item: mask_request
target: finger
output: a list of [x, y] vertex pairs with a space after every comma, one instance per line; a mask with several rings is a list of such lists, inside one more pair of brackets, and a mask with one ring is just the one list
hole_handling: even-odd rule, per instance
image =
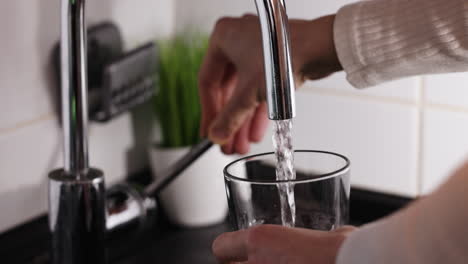
[[229, 98], [231, 97], [233, 91], [237, 85], [237, 72], [235, 67], [232, 63], [228, 63], [225, 68], [224, 71], [224, 75], [222, 81], [221, 86], [223, 93], [223, 103], [227, 103]]
[[222, 91], [221, 86], [223, 81], [226, 77], [225, 72], [229, 64], [229, 61], [218, 46], [215, 40], [215, 36], [212, 36], [210, 40], [209, 47], [202, 63], [199, 74], [199, 83], [200, 99], [202, 110], [200, 132], [201, 136], [207, 136], [208, 129], [212, 120], [214, 119], [220, 107], [221, 93]]
[[221, 235], [213, 242], [212, 249], [213, 253], [219, 262], [223, 263], [236, 262], [240, 262], [247, 261], [248, 257], [247, 252], [246, 242], [247, 238], [247, 231], [245, 230], [235, 232], [225, 233]]
[[252, 13], [245, 13], [242, 17], [245, 19], [257, 19], [258, 21], [258, 16]]
[[255, 109], [258, 103], [254, 93], [251, 93], [252, 90], [246, 89], [249, 85], [247, 83], [239, 85], [228, 102], [223, 108], [214, 121], [209, 131], [209, 136], [212, 141], [218, 143], [223, 143], [232, 139], [236, 133], [246, 121], [253, 109]]
[[249, 138], [250, 128], [252, 118], [252, 114], [250, 114], [246, 121], [242, 126], [237, 133], [235, 137], [234, 144], [234, 152], [243, 155], [249, 152], [250, 146], [250, 142]]
[[227, 155], [230, 155], [234, 153], [233, 149], [234, 143], [234, 139], [231, 140], [222, 145], [221, 148], [222, 152]]
[[[222, 97], [220, 109], [226, 105], [230, 99], [234, 90], [237, 85], [237, 78], [235, 73], [235, 69], [232, 65], [232, 67], [228, 67], [226, 70], [225, 78], [224, 78], [222, 90]], [[229, 155], [233, 154], [234, 150], [235, 138], [233, 138], [226, 142], [224, 143], [221, 148], [224, 154]], [[235, 77], [230, 77], [229, 74], [233, 76]]]
[[252, 142], [259, 142], [262, 140], [269, 123], [269, 121], [267, 115], [267, 107], [266, 103], [261, 103], [257, 108], [251, 122], [249, 134], [249, 140]]
[[231, 95], [233, 91], [237, 84], [237, 73], [233, 65], [229, 63], [224, 66], [224, 72], [220, 82], [216, 85], [212, 86], [213, 88], [207, 90], [206, 93], [201, 96], [202, 100], [202, 116], [201, 120], [200, 133], [203, 138], [207, 136], [208, 129], [220, 110]]

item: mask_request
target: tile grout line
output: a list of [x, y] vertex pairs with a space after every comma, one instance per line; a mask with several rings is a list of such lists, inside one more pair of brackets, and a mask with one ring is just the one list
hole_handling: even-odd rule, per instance
[[420, 77], [418, 90], [419, 88], [418, 103], [418, 109], [417, 142], [417, 195], [422, 197], [423, 193], [424, 173], [424, 149], [425, 151], [424, 144], [425, 138], [424, 133], [426, 100], [425, 85], [426, 81], [424, 77]]
[[410, 100], [403, 99], [394, 97], [382, 96], [366, 94], [362, 93], [363, 94], [357, 94], [353, 92], [342, 91], [334, 88], [319, 88], [311, 86], [307, 86], [302, 90], [304, 91], [320, 95], [329, 96], [333, 96], [345, 98], [352, 98], [364, 101], [376, 102], [377, 101], [399, 105], [410, 106], [416, 106], [417, 102]]
[[468, 107], [456, 106], [449, 105], [447, 104], [433, 103], [429, 102], [425, 102], [425, 107], [430, 108], [434, 108], [432, 109], [447, 111], [457, 113], [468, 113]]
[[[345, 98], [353, 98], [364, 101], [369, 101], [373, 102], [377, 101], [391, 104], [409, 106], [419, 106], [419, 101], [407, 100], [403, 99], [394, 97], [384, 96], [365, 94], [357, 94], [353, 92], [342, 91], [335, 88], [319, 88], [308, 85], [300, 91], [304, 91], [320, 95], [329, 96], [333, 96]], [[424, 102], [424, 107], [453, 112], [460, 113], [468, 113], [468, 107], [458, 106], [454, 106], [446, 104], [434, 103], [428, 102]], [[425, 82], [421, 80], [420, 83]], [[417, 86], [423, 85], [422, 83]], [[418, 92], [421, 93], [421, 91]]]
[[19, 130], [36, 124], [41, 122], [50, 120], [54, 118], [54, 113], [50, 112], [41, 115], [35, 118], [16, 123], [16, 124], [10, 127], [2, 128], [0, 130], [0, 135], [2, 135], [12, 133]]

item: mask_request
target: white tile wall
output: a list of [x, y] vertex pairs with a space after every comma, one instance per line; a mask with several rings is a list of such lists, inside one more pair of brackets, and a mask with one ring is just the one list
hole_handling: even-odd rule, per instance
[[352, 182], [354, 186], [408, 196], [417, 196], [417, 108], [413, 106], [383, 103], [363, 99], [313, 94], [307, 90], [297, 95], [298, 105], [298, 114], [296, 120], [295, 137], [297, 148], [313, 148], [338, 152], [348, 156], [352, 162]]
[[[49, 50], [58, 30], [58, 24], [42, 24], [46, 10], [43, 10], [42, 1], [1, 1], [0, 6], [0, 32], [2, 36], [0, 54], [1, 61], [0, 68], [0, 85], [1, 89], [0, 104], [2, 108], [0, 112], [0, 132], [19, 123], [35, 119], [40, 116], [44, 116], [52, 111], [51, 96], [51, 87], [43, 85], [49, 81], [49, 71], [47, 58]], [[18, 104], [28, 106], [19, 108]], [[54, 8], [49, 15], [53, 16]]]
[[426, 96], [428, 104], [433, 104], [446, 106], [450, 107], [461, 108], [468, 110], [468, 73], [452, 73], [446, 74], [432, 75], [425, 77], [424, 81], [426, 89]]
[[310, 82], [308, 86], [329, 91], [335, 91], [362, 96], [373, 97], [377, 97], [383, 99], [395, 100], [404, 103], [417, 103], [419, 99], [419, 89], [421, 81], [419, 77], [407, 78], [381, 84], [373, 87], [362, 89], [355, 89], [352, 85], [347, 82], [345, 72], [338, 72], [327, 78], [320, 80]]
[[[9, 0], [0, 2], [0, 48], [0, 207], [2, 211], [0, 218], [0, 232], [45, 212], [47, 199], [46, 184], [49, 171], [60, 166], [62, 153], [60, 129], [57, 124], [54, 109], [56, 85], [53, 80], [50, 53], [59, 36], [59, 21], [60, 1], [52, 0], [30, 1], [16, 1]], [[129, 172], [138, 170], [146, 166], [146, 149], [151, 133], [151, 106], [144, 106], [132, 113], [124, 115], [108, 124], [101, 125], [93, 124], [90, 133], [90, 161], [92, 165], [105, 171], [107, 184], [123, 179]], [[106, 20], [112, 20], [120, 27], [128, 49], [151, 39], [170, 35], [174, 28], [173, 0], [139, 0], [137, 6], [133, 0], [100, 0], [87, 2], [87, 13], [88, 23], [92, 24]]]
[[[97, 1], [88, 1], [89, 5], [88, 9], [92, 9], [94, 5], [104, 5], [98, 2], [107, 2], [107, 6], [111, 11], [109, 19], [110, 19], [118, 24], [126, 40], [127, 48], [132, 47], [147, 41], [151, 41], [156, 38], [167, 37], [173, 33], [175, 25], [174, 9], [175, 1], [171, 0], [101, 0]], [[101, 15], [97, 17], [101, 19]]]
[[[90, 128], [90, 139], [89, 143], [90, 161], [91, 166], [98, 168], [104, 171], [107, 184], [112, 184], [126, 176], [128, 171], [136, 171], [145, 167], [147, 163], [146, 152], [149, 137], [145, 136], [137, 138], [141, 133], [135, 131], [147, 129], [144, 125], [134, 123], [135, 115], [125, 114], [106, 124], [92, 124]], [[151, 119], [146, 118], [146, 122], [151, 123]]]
[[43, 213], [46, 207], [47, 197], [47, 173], [51, 170], [58, 167], [61, 162], [61, 154], [60, 131], [58, 126], [54, 119], [51, 117], [10, 132], [0, 134], [0, 208], [5, 211], [1, 213], [0, 222], [0, 230], [4, 230], [16, 224], [20, 221], [29, 219]]
[[[418, 145], [417, 137], [418, 133], [418, 112], [415, 106], [386, 103], [353, 97], [316, 94], [313, 90], [306, 88], [296, 94], [297, 104], [297, 116], [294, 122], [294, 144], [297, 149], [311, 149], [333, 151], [348, 156], [352, 162], [351, 171], [352, 184], [357, 187], [406, 196], [414, 197], [418, 194], [417, 169]], [[263, 151], [271, 151], [271, 132], [259, 146], [252, 147], [252, 152]]]
[[425, 112], [424, 125], [423, 165], [424, 177], [422, 182], [423, 192], [427, 194], [431, 191], [447, 178], [458, 166], [468, 158], [468, 112], [454, 112], [450, 110], [434, 109], [429, 109]]
[[455, 169], [468, 158], [468, 83], [468, 73], [451, 73], [449, 74], [444, 74], [425, 76], [423, 82], [425, 87], [423, 133], [423, 142], [422, 151], [423, 165], [422, 192], [426, 194], [432, 191], [450, 176], [454, 169]]

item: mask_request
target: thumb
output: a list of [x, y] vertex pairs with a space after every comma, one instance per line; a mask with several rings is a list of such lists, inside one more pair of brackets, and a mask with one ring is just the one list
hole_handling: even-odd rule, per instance
[[245, 86], [241, 86], [236, 89], [226, 105], [216, 117], [211, 126], [209, 132], [209, 138], [214, 142], [221, 145], [229, 141], [248, 119], [251, 114], [254, 111], [258, 104], [256, 93], [256, 89]]

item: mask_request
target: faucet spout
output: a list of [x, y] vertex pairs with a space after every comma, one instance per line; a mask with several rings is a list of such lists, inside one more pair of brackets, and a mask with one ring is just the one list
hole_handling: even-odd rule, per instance
[[268, 115], [271, 120], [281, 120], [290, 119], [295, 116], [295, 86], [291, 60], [290, 41], [288, 25], [288, 19], [284, 0], [255, 0], [256, 6], [260, 21], [262, 34], [265, 70], [266, 84], [266, 93], [268, 108]]

